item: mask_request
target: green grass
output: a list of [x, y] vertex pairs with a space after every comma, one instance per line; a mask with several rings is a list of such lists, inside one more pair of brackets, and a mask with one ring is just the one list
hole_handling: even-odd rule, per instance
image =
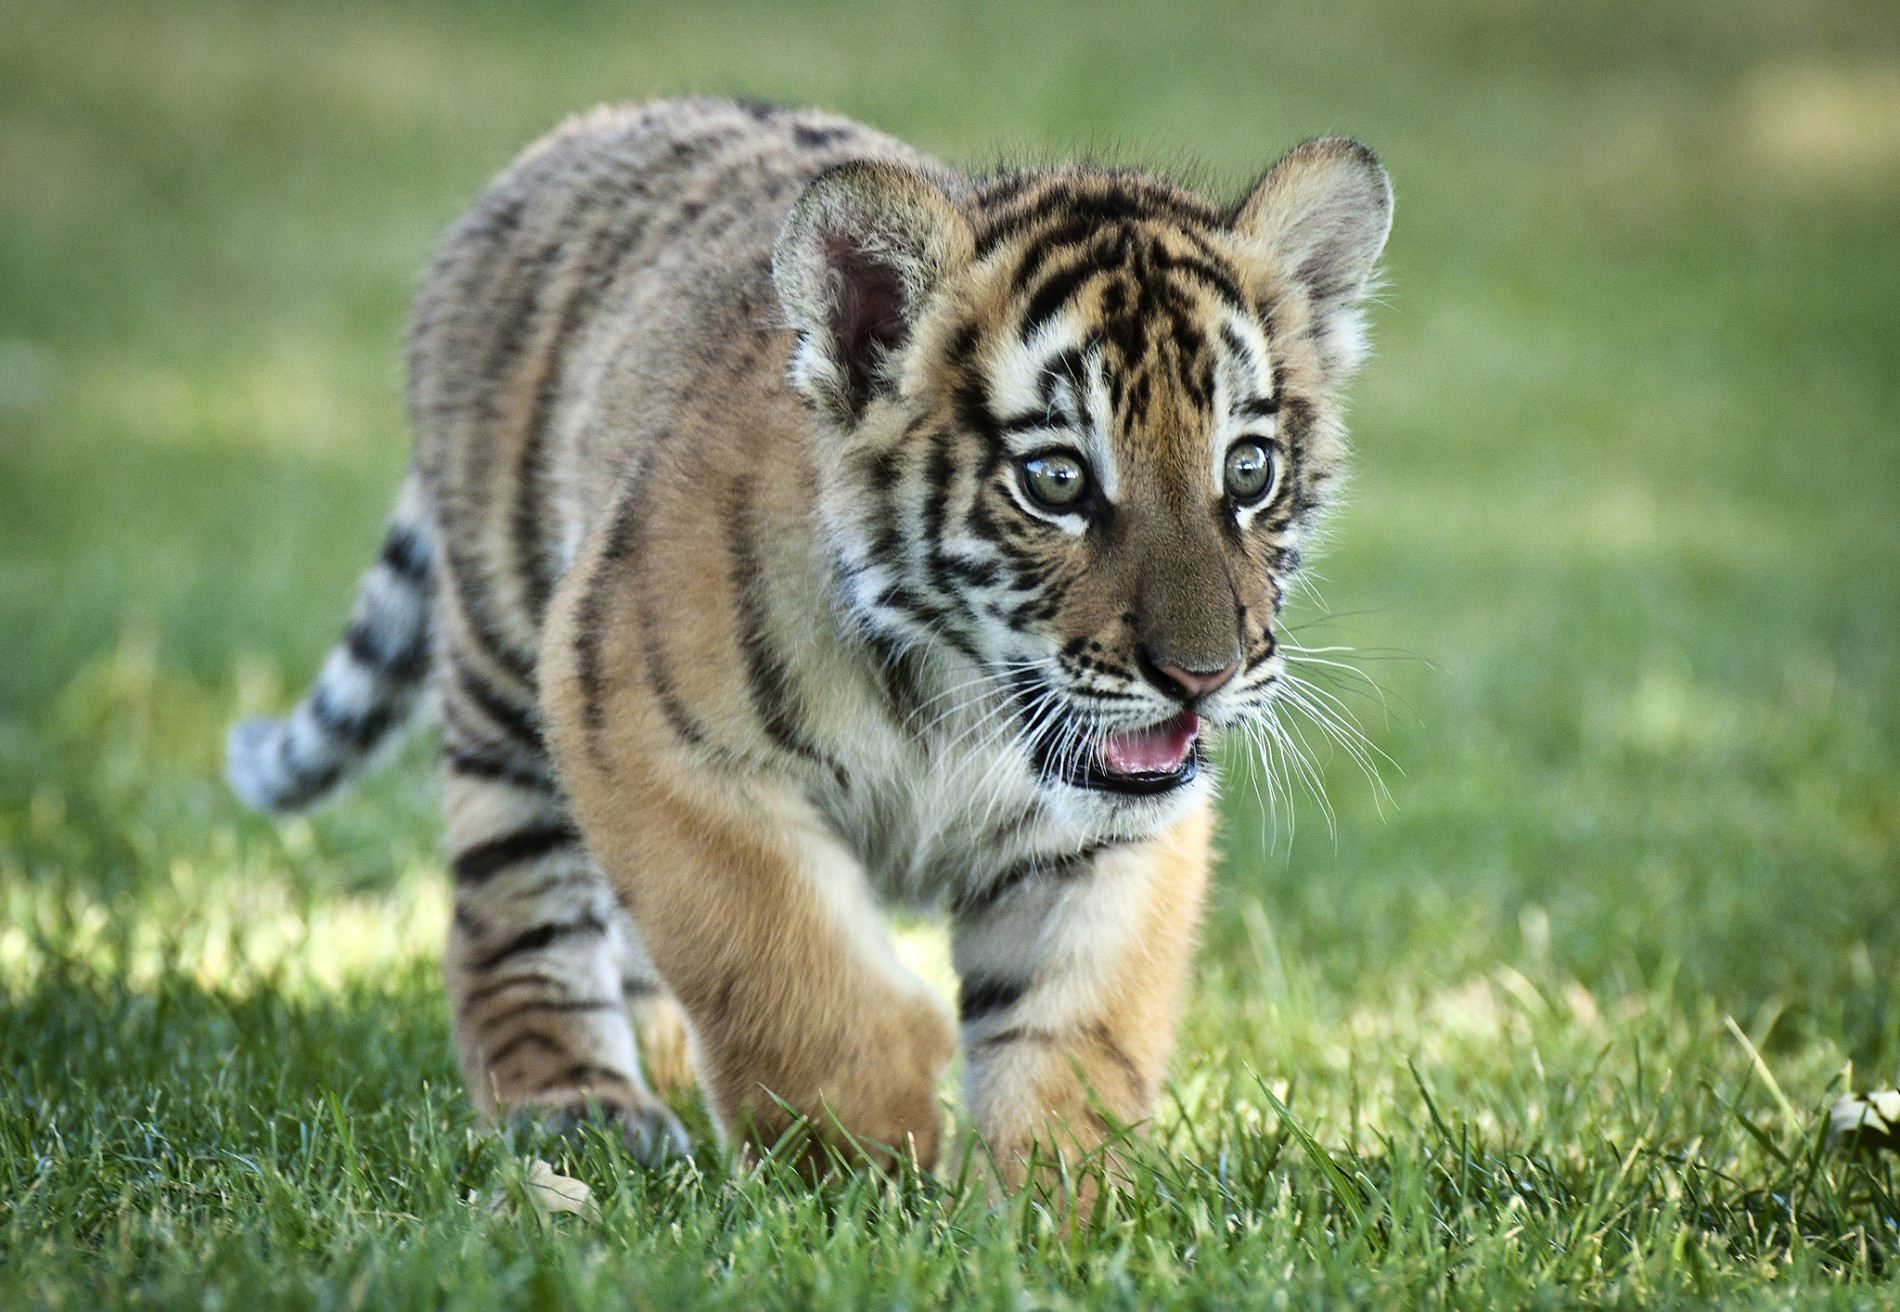
[[[1822, 1151], [1824, 1110], [1836, 1092], [1900, 1076], [1900, 265], [1900, 18], [1889, 3], [1250, 4], [847, 7], [283, 3], [0, 0], [0, 1035], [0, 1306], [1009, 1306], [1892, 1304], [1900, 1218], [1889, 1170]], [[1358, 648], [1388, 707], [1336, 680], [1385, 754], [1390, 804], [1341, 755], [1324, 764], [1335, 827], [1310, 796], [1270, 824], [1243, 769], [1228, 790], [1224, 864], [1169, 1095], [1132, 1182], [1095, 1234], [1061, 1237], [1026, 1203], [994, 1207], [968, 1182], [855, 1179], [817, 1193], [717, 1165], [644, 1176], [606, 1144], [511, 1144], [476, 1134], [456, 1076], [435, 962], [446, 906], [424, 742], [344, 804], [283, 826], [242, 813], [218, 780], [222, 728], [240, 711], [285, 705], [334, 636], [404, 459], [398, 359], [405, 298], [437, 232], [520, 143], [593, 101], [689, 89], [831, 104], [964, 162], [1090, 150], [1194, 169], [1232, 192], [1300, 135], [1351, 130], [1383, 151], [1400, 194], [1376, 357], [1355, 394], [1358, 478], [1295, 634]], [[523, 1162], [539, 1150], [593, 1186], [602, 1215], [546, 1220], [520, 1202]]]

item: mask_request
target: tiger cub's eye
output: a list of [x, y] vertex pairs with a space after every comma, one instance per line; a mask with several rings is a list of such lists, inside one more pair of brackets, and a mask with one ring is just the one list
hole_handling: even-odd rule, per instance
[[1244, 505], [1260, 500], [1275, 485], [1275, 456], [1263, 443], [1248, 440], [1235, 443], [1228, 452], [1225, 464], [1226, 490], [1235, 502]]
[[1049, 508], [1066, 509], [1076, 506], [1087, 490], [1088, 481], [1086, 469], [1077, 457], [1063, 453], [1049, 453], [1028, 458], [1021, 463], [1024, 485], [1034, 500]]

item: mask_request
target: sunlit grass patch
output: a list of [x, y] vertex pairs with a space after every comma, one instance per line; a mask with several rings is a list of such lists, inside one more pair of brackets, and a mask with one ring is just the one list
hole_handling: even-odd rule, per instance
[[1833, 62], [1805, 59], [1765, 61], [1744, 78], [1736, 94], [1736, 115], [1750, 172], [1767, 186], [1860, 194], [1890, 189], [1900, 177], [1900, 60], [1849, 58]]

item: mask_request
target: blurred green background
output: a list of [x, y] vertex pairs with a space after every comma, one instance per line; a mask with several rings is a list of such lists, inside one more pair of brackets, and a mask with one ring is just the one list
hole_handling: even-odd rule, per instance
[[[1268, 818], [1242, 765], [1230, 774], [1224, 866], [1181, 1066], [1182, 1102], [1221, 1115], [1223, 1081], [1246, 1068], [1291, 1077], [1332, 1134], [1369, 1150], [1424, 1117], [1408, 1061], [1505, 1136], [1552, 1134], [1528, 1089], [1643, 1074], [1643, 1045], [1743, 1102], [1765, 1095], [1720, 1018], [1733, 1015], [1806, 1116], [1852, 1063], [1859, 1083], [1900, 1077], [1900, 8], [1885, 0], [1203, 4], [703, 5], [10, 0], [0, 10], [0, 1098], [25, 1174], [88, 1197], [84, 1164], [47, 1146], [89, 1119], [100, 1161], [136, 1137], [112, 1117], [231, 1070], [230, 1121], [179, 1134], [238, 1141], [341, 1086], [365, 1108], [421, 1107], [451, 1129], [464, 1124], [433, 966], [444, 901], [424, 742], [339, 807], [282, 827], [242, 814], [219, 780], [221, 732], [237, 712], [285, 706], [336, 634], [405, 458], [399, 354], [407, 297], [439, 231], [514, 151], [568, 113], [598, 102], [691, 90], [829, 105], [967, 166], [1092, 152], [1181, 172], [1229, 196], [1302, 136], [1350, 132], [1382, 153], [1399, 195], [1372, 361], [1354, 391], [1355, 483], [1293, 630], [1308, 645], [1348, 645], [1377, 690], [1338, 670], [1330, 682], [1390, 760], [1381, 790], [1317, 740], [1335, 825], [1311, 796]], [[0, 1226], [18, 1256], [102, 1244], [109, 1211], [55, 1219], [43, 1192]], [[1685, 1155], [1729, 1121], [1718, 1099], [1660, 1134]]]

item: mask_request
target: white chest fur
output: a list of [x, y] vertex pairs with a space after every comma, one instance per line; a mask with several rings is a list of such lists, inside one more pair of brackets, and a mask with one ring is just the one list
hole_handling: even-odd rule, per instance
[[1013, 741], [1012, 726], [998, 709], [966, 709], [942, 716], [922, 734], [918, 724], [894, 721], [886, 707], [852, 705], [833, 740], [843, 767], [842, 777], [827, 781], [814, 799], [841, 839], [858, 858], [875, 893], [886, 902], [924, 906], [986, 885], [1007, 870], [1033, 859], [1077, 850], [1093, 836], [1058, 814], [1032, 776], [1026, 753]]

